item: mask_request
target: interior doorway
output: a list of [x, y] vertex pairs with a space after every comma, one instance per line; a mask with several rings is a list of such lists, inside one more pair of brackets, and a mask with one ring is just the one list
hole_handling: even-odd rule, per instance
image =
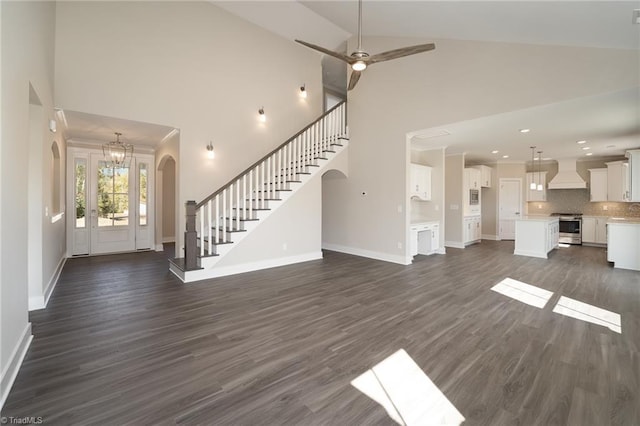
[[169, 243], [175, 243], [176, 239], [176, 161], [171, 155], [167, 155], [159, 161], [157, 179], [159, 188], [158, 189], [158, 227], [159, 239], [162, 244]]
[[501, 178], [499, 182], [499, 238], [502, 240], [515, 240], [515, 220], [521, 217], [522, 207], [522, 180], [515, 178]]

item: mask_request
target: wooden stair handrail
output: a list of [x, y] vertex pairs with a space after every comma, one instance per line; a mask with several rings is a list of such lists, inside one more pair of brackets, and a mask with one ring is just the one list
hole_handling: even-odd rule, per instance
[[197, 204], [195, 209], [199, 209], [225, 189], [233, 184], [238, 179], [260, 164], [272, 155], [313, 126], [339, 107], [347, 102], [343, 101], [324, 113], [317, 119], [308, 125], [274, 149], [240, 173], [230, 180], [216, 191]]

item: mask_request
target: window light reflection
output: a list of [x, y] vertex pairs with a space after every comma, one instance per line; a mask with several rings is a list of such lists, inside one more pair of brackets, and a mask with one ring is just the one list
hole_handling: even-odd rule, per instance
[[615, 332], [621, 334], [621, 318], [619, 314], [585, 303], [563, 296], [562, 295], [554, 308], [553, 312], [591, 323], [606, 327]]
[[529, 305], [542, 309], [546, 304], [553, 294], [553, 293], [547, 290], [509, 278], [506, 278], [491, 288], [491, 290], [512, 298]]
[[400, 425], [460, 425], [465, 419], [462, 415], [405, 351], [401, 349], [355, 379], [350, 384], [382, 406], [393, 420]]

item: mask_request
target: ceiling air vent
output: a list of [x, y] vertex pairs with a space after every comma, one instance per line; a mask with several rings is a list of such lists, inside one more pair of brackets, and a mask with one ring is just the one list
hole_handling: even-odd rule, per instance
[[447, 130], [443, 129], [430, 129], [414, 136], [412, 137], [415, 139], [424, 140], [444, 136], [450, 135], [452, 133]]

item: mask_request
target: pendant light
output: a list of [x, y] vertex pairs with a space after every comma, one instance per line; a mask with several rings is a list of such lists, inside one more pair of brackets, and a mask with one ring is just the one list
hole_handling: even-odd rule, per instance
[[121, 132], [115, 132], [116, 140], [103, 144], [102, 148], [104, 157], [107, 162], [109, 167], [129, 167], [124, 162], [130, 161], [133, 153], [133, 145], [128, 143], [124, 143], [120, 140]]
[[538, 165], [539, 163], [538, 172], [538, 181], [537, 190], [539, 191], [543, 191], [544, 188], [543, 187], [541, 177], [541, 162], [542, 156], [541, 158], [542, 151], [537, 151], [538, 155]]
[[534, 158], [535, 146], [530, 146], [531, 150], [532, 166], [532, 177], [530, 185], [530, 190], [536, 190], [537, 186], [535, 180], [535, 162]]

